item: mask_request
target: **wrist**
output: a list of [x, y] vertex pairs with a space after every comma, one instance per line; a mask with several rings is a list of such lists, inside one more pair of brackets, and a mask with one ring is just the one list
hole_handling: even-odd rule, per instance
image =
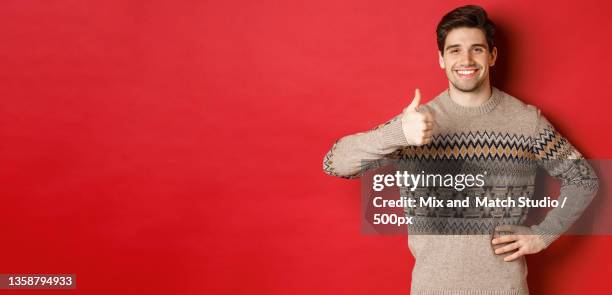
[[408, 141], [407, 141], [403, 131], [401, 117], [397, 117], [392, 120], [387, 124], [381, 127], [380, 128], [381, 138], [382, 144], [386, 147], [398, 147], [405, 146], [409, 145]]

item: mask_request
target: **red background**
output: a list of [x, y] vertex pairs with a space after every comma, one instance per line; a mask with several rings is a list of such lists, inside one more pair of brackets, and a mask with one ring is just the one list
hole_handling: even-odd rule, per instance
[[[324, 154], [338, 137], [372, 128], [399, 113], [411, 100], [414, 87], [420, 87], [427, 101], [443, 90], [448, 82], [438, 66], [434, 30], [442, 14], [465, 2], [453, 1], [122, 1], [47, 1], [15, 0], [0, 3], [0, 194], [2, 198], [0, 273], [76, 273], [78, 291], [47, 291], [43, 293], [140, 294], [408, 294], [412, 261], [404, 237], [363, 236], [360, 232], [359, 183], [323, 175], [321, 164]], [[539, 108], [589, 158], [609, 158], [612, 149], [610, 109], [609, 72], [612, 65], [609, 12], [612, 6], [605, 1], [511, 1], [487, 1], [484, 6], [499, 27], [499, 62], [495, 70], [494, 85]], [[530, 257], [529, 280], [532, 294], [602, 294], [609, 286], [608, 274], [612, 271], [611, 237], [564, 237], [543, 253]]]

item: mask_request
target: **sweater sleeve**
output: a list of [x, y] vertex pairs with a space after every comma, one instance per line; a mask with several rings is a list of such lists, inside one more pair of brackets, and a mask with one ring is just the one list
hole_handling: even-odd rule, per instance
[[[598, 177], [586, 159], [549, 123], [547, 119], [538, 113], [536, 132], [532, 140], [532, 151], [539, 166], [543, 167], [550, 175], [561, 181], [559, 200], [559, 206], [551, 209], [541, 223], [531, 227], [532, 231], [543, 239], [547, 247], [562, 234], [577, 220], [596, 194], [599, 183]], [[566, 203], [561, 207], [564, 199]]]
[[380, 164], [383, 160], [401, 147], [409, 145], [403, 133], [400, 117], [399, 115], [369, 131], [346, 136], [339, 139], [326, 154], [323, 160], [323, 171], [329, 175], [345, 178], [358, 178], [367, 170]]

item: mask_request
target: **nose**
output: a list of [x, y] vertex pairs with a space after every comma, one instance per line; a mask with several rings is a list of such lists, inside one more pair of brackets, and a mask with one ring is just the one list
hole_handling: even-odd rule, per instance
[[462, 54], [461, 59], [462, 63], [468, 65], [472, 65], [474, 61], [472, 52], [469, 50], [462, 52]]

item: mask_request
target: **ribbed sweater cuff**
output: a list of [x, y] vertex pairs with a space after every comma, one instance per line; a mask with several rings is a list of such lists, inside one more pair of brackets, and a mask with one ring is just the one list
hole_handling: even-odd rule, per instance
[[531, 227], [532, 231], [543, 240], [545, 244], [545, 248], [547, 248], [557, 239], [562, 235], [558, 234], [555, 234], [549, 233], [543, 230], [542, 230], [539, 226], [535, 225]]
[[408, 144], [402, 129], [401, 119], [399, 117], [389, 122], [390, 123], [380, 128], [381, 139], [382, 143], [385, 148], [392, 147], [396, 147], [407, 146]]

